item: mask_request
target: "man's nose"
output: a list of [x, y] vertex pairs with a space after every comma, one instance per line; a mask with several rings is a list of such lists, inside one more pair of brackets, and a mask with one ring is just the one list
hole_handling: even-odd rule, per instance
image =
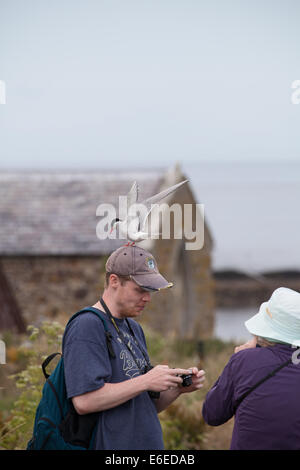
[[148, 302], [151, 300], [151, 296], [150, 292], [145, 292], [143, 295], [143, 301]]

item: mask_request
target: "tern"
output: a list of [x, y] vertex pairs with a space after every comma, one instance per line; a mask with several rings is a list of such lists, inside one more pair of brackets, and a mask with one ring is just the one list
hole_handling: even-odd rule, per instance
[[146, 226], [149, 214], [155, 205], [189, 181], [185, 180], [172, 186], [140, 202], [138, 201], [139, 189], [138, 183], [135, 180], [130, 190], [127, 195], [127, 216], [122, 220], [118, 218], [114, 219], [111, 224], [111, 229], [110, 234], [115, 229], [119, 228], [119, 234], [121, 238], [125, 238], [133, 244], [149, 238], [150, 233], [146, 231]]

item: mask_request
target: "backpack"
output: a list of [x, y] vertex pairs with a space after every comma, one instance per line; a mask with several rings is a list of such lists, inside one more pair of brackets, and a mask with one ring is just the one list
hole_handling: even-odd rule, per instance
[[[37, 408], [34, 422], [33, 435], [27, 445], [27, 450], [85, 450], [93, 448], [94, 436], [98, 419], [99, 413], [97, 412], [84, 415], [78, 415], [73, 405], [72, 400], [67, 398], [64, 371], [64, 365], [62, 353], [53, 353], [44, 360], [42, 368], [46, 381], [44, 385], [40, 402]], [[115, 357], [111, 342], [112, 336], [107, 326], [106, 319], [100, 314], [99, 310], [92, 307], [87, 307], [74, 314], [70, 319], [67, 324], [74, 320], [77, 316], [86, 312], [91, 312], [98, 316], [102, 321], [104, 326], [107, 344], [110, 357]], [[62, 356], [51, 375], [47, 374], [46, 368], [53, 358], [58, 355]]]

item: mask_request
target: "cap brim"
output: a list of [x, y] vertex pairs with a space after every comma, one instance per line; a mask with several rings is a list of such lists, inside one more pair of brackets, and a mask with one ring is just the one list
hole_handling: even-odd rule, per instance
[[262, 337], [270, 339], [276, 341], [276, 340], [290, 344], [300, 346], [300, 338], [295, 338], [288, 336], [285, 332], [280, 333], [280, 332], [274, 330], [267, 320], [266, 315], [266, 307], [268, 306], [268, 302], [264, 302], [260, 307], [259, 312], [244, 323], [248, 331], [253, 335]]
[[173, 283], [167, 281], [161, 274], [157, 273], [149, 273], [145, 274], [131, 275], [131, 277], [139, 286], [148, 291], [159, 291], [173, 286]]

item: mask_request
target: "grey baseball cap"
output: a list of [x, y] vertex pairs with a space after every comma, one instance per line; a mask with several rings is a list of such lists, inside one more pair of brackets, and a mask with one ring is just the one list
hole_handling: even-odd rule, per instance
[[152, 254], [140, 247], [133, 245], [125, 245], [114, 251], [109, 257], [106, 263], [106, 272], [125, 276], [129, 276], [140, 286], [144, 289], [150, 291], [158, 291], [162, 289], [168, 288], [173, 286], [173, 283], [168, 282], [159, 272], [156, 261]]

